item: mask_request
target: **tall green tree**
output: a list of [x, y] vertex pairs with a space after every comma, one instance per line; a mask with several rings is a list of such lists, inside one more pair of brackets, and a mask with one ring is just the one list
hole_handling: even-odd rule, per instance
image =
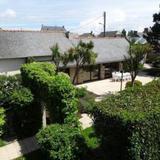
[[97, 56], [97, 54], [93, 51], [94, 45], [92, 41], [91, 41], [87, 43], [83, 42], [84, 41], [79, 41], [79, 42], [74, 48], [70, 48], [68, 52], [69, 52], [69, 54], [73, 56], [71, 56], [72, 61], [74, 61], [76, 66], [75, 71], [74, 77], [73, 78], [73, 82], [74, 84], [77, 83], [77, 77], [79, 73], [81, 68], [85, 66], [83, 65], [90, 65], [95, 63]]
[[125, 65], [126, 69], [130, 72], [131, 78], [131, 82], [133, 87], [136, 77], [141, 69], [142, 69], [144, 62], [145, 61], [143, 61], [146, 55], [147, 54], [151, 52], [152, 48], [149, 44], [135, 44], [130, 43], [130, 45], [128, 53], [128, 57], [125, 57], [126, 60]]
[[154, 50], [155, 52], [160, 54], [160, 11], [159, 13], [155, 13], [153, 16], [153, 19], [154, 25], [148, 29], [145, 29], [144, 34], [144, 39], [145, 37], [148, 42], [149, 43], [154, 46]]
[[144, 44], [136, 44], [134, 40], [130, 38], [123, 34], [124, 37], [129, 44], [128, 56], [126, 57], [125, 58], [125, 68], [130, 72], [131, 78], [131, 83], [133, 87], [136, 77], [138, 74], [140, 70], [143, 66], [146, 58], [149, 52], [150, 53], [152, 50], [152, 46], [149, 44], [148, 43]]

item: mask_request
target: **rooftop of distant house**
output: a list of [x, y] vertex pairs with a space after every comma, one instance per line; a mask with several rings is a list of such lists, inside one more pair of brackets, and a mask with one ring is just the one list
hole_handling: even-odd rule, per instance
[[66, 32], [67, 31], [64, 26], [50, 26], [42, 25], [41, 30], [42, 31], [53, 31], [56, 32], [54, 31], [59, 32]]

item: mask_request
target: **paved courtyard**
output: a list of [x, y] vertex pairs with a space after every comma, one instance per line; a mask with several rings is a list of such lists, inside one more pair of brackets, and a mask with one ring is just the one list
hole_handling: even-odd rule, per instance
[[[120, 82], [113, 82], [112, 79], [107, 79], [103, 80], [92, 82], [87, 83], [83, 84], [77, 85], [77, 87], [86, 87], [88, 91], [95, 93], [98, 96], [102, 96], [111, 92], [112, 93], [117, 93], [115, 92], [120, 91]], [[155, 78], [153, 77], [148, 76], [144, 75], [140, 75], [142, 76], [137, 76], [136, 80], [137, 80], [141, 81], [143, 85], [153, 80]], [[127, 81], [123, 81], [122, 87], [124, 90], [125, 86], [125, 85]]]
[[38, 149], [39, 149], [39, 146], [38, 146], [34, 137], [29, 137], [31, 138], [27, 138], [23, 140], [19, 141], [16, 140], [9, 144], [3, 147], [0, 147], [0, 160], [12, 160], [21, 156], [25, 154], [29, 153]]

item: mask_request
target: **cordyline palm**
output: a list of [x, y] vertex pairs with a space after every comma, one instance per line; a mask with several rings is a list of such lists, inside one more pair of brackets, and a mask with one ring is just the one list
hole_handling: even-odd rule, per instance
[[80, 69], [81, 68], [85, 65], [90, 65], [95, 63], [97, 55], [95, 52], [93, 52], [94, 45], [92, 41], [91, 41], [88, 43], [86, 43], [81, 41], [73, 48], [69, 49], [68, 54], [71, 55], [70, 58], [70, 60], [75, 61], [76, 68], [75, 73], [73, 79], [73, 83], [76, 83], [76, 80], [79, 73]]
[[60, 51], [59, 46], [57, 43], [52, 47], [50, 48], [52, 52], [52, 61], [55, 63], [56, 67], [56, 71], [58, 74], [59, 71], [60, 63], [62, 60], [63, 55]]

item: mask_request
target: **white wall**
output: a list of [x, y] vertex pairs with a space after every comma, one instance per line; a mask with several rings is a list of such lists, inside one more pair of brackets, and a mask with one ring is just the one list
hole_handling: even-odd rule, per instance
[[21, 65], [25, 63], [25, 59], [2, 59], [4, 60], [0, 59], [0, 70], [1, 74], [3, 72], [11, 72], [16, 71], [20, 69]]

